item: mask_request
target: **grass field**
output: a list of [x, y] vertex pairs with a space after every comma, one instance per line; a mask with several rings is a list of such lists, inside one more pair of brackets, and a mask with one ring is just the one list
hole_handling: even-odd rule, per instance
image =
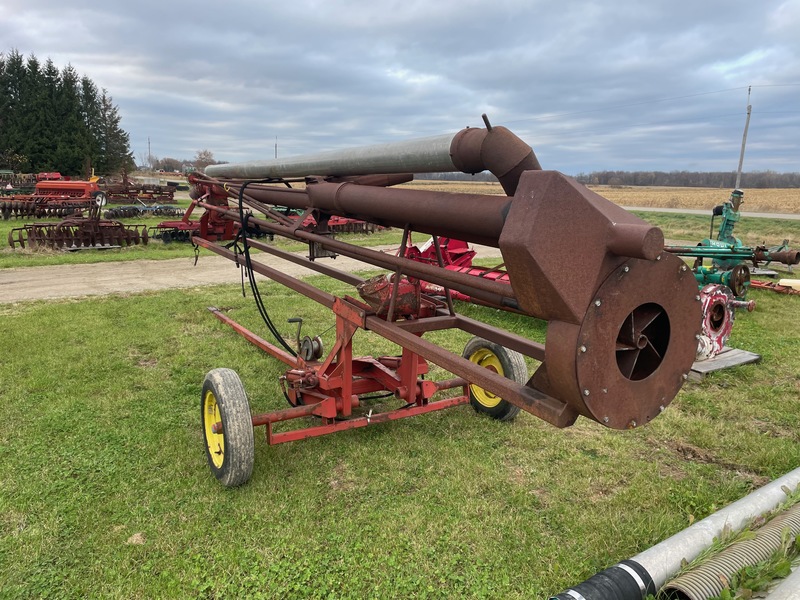
[[[0, 307], [0, 333], [5, 347], [0, 373], [5, 426], [0, 438], [0, 597], [195, 598], [384, 598], [542, 598], [646, 548], [800, 464], [800, 322], [796, 319], [800, 298], [754, 293], [759, 309], [738, 319], [731, 345], [763, 354], [763, 363], [721, 372], [700, 383], [688, 383], [665, 413], [645, 428], [620, 433], [582, 419], [572, 428], [560, 431], [524, 413], [510, 425], [479, 417], [468, 407], [273, 448], [257, 435], [255, 473], [246, 487], [222, 489], [206, 467], [199, 421], [200, 386], [207, 370], [225, 366], [239, 371], [256, 412], [285, 407], [277, 379], [283, 369], [211, 317], [205, 306], [225, 306], [242, 323], [262, 332], [250, 298], [243, 299], [237, 285], [179, 291], [64, 302], [34, 302]], [[307, 333], [322, 333], [333, 323], [326, 310], [271, 283], [264, 288], [273, 318], [290, 335], [289, 316], [303, 316]], [[480, 307], [461, 306], [466, 314], [542, 341], [545, 329], [540, 322]], [[356, 353], [396, 353], [386, 341], [367, 333], [359, 339]], [[431, 338], [458, 352], [467, 339], [462, 334], [436, 333]], [[313, 282], [337, 293], [349, 291], [322, 277]], [[333, 331], [322, 334], [329, 348]]]
[[[662, 208], [678, 208], [707, 209], [710, 215], [712, 208], [728, 200], [731, 190], [721, 189], [669, 187], [636, 187], [588, 186], [593, 190], [612, 201], [622, 206]], [[745, 191], [744, 201], [741, 210], [745, 212], [790, 213], [800, 213], [800, 189], [753, 189]]]
[[[224, 306], [231, 316], [268, 338], [250, 299], [235, 285], [77, 300], [0, 305], [0, 394], [6, 427], [0, 428], [0, 598], [544, 598], [641, 551], [800, 464], [800, 298], [752, 291], [758, 310], [738, 315], [730, 345], [762, 354], [762, 363], [719, 372], [699, 383], [688, 383], [661, 417], [635, 431], [613, 431], [584, 419], [565, 431], [556, 429], [523, 412], [514, 423], [497, 423], [466, 407], [286, 445], [268, 447], [257, 429], [255, 471], [248, 485], [231, 490], [219, 486], [206, 465], [200, 422], [200, 389], [206, 371], [225, 366], [239, 371], [255, 412], [286, 408], [277, 379], [284, 369], [213, 318], [205, 307]], [[335, 339], [329, 312], [273, 283], [263, 286], [271, 316], [289, 338], [295, 329], [285, 319], [302, 316], [305, 334], [321, 334], [328, 349]], [[191, 246], [153, 244], [146, 249], [73, 254], [0, 252], [0, 267], [191, 255]], [[460, 313], [544, 342], [545, 326], [539, 321], [478, 306], [460, 305]], [[697, 240], [708, 235], [708, 217], [640, 213], [663, 228], [668, 238]], [[800, 222], [753, 218], [740, 224], [760, 243], [800, 238]], [[356, 354], [396, 354], [398, 349], [372, 333], [359, 333]], [[459, 353], [469, 336], [439, 331], [425, 336]], [[400, 233], [394, 231], [355, 240], [359, 244], [397, 243]], [[324, 277], [310, 282], [336, 294], [354, 292]]]

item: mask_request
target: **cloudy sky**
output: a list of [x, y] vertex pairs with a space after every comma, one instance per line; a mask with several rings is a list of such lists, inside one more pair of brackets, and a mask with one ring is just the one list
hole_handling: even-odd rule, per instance
[[218, 160], [237, 161], [273, 158], [276, 136], [280, 157], [338, 148], [424, 137], [482, 125], [480, 114], [486, 112], [493, 124], [505, 125], [533, 146], [544, 168], [574, 174], [599, 170], [736, 170], [745, 121], [748, 86], [752, 86], [752, 112], [744, 170], [800, 171], [800, 1], [683, 0], [546, 1], [536, 0], [283, 0], [203, 2], [0, 0], [0, 52], [13, 48], [63, 66], [69, 63], [109, 92], [120, 110], [137, 161], [146, 157], [149, 139], [153, 156], [191, 159], [199, 149], [210, 149]]

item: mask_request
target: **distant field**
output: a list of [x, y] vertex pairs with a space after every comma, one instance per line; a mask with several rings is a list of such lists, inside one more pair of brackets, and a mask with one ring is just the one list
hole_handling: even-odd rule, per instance
[[[721, 204], [729, 198], [731, 190], [712, 188], [611, 186], [587, 186], [592, 190], [621, 206], [671, 208], [706, 209], [710, 211], [715, 206]], [[745, 191], [745, 202], [742, 210], [749, 212], [800, 213], [800, 189], [754, 189]], [[480, 182], [456, 182], [419, 180], [399, 187], [437, 191], [490, 194], [503, 194], [502, 188], [498, 183]]]
[[[707, 209], [710, 210], [729, 199], [731, 190], [711, 188], [659, 187], [629, 187], [589, 186], [593, 191], [622, 206], [669, 208]], [[800, 189], [746, 189], [742, 210], [748, 212], [800, 213]]]

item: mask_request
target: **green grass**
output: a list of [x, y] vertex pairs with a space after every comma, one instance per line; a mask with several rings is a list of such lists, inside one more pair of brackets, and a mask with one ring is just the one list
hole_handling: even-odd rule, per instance
[[[277, 381], [284, 367], [252, 347], [205, 311], [207, 305], [225, 306], [233, 317], [267, 337], [249, 298], [242, 298], [238, 285], [217, 287], [61, 302], [34, 302], [0, 306], [0, 375], [4, 425], [0, 434], [0, 597], [195, 598], [341, 598], [388, 597], [443, 598], [539, 598], [556, 592], [645, 549], [800, 464], [800, 322], [796, 319], [800, 298], [751, 291], [759, 309], [738, 317], [731, 345], [763, 354], [763, 363], [720, 372], [700, 384], [689, 383], [660, 418], [636, 431], [612, 431], [581, 418], [571, 429], [558, 430], [524, 413], [510, 425], [477, 416], [469, 406], [296, 443], [268, 447], [257, 429], [255, 470], [249, 484], [234, 490], [221, 488], [206, 466], [199, 422], [199, 394], [206, 371], [225, 366], [238, 370], [256, 412], [286, 407]], [[271, 283], [262, 288], [275, 321], [290, 336], [289, 316], [303, 316], [307, 335], [321, 333], [330, 348], [332, 319], [326, 310]], [[483, 307], [461, 306], [467, 315], [543, 340], [542, 323]], [[359, 333], [356, 353], [396, 353], [396, 348], [375, 335]], [[457, 352], [468, 336], [444, 331], [429, 337]], [[312, 281], [336, 293], [352, 291], [323, 277]]]

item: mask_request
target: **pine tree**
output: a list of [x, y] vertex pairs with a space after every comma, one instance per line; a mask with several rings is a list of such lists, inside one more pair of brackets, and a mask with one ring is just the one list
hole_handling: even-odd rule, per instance
[[22, 91], [22, 101], [23, 111], [20, 118], [24, 135], [22, 146], [23, 152], [28, 158], [34, 171], [59, 171], [55, 158], [56, 139], [58, 124], [54, 108], [57, 101], [60, 73], [52, 61], [48, 58], [43, 69], [32, 53], [27, 60], [25, 76]]
[[[4, 60], [0, 90], [2, 97], [0, 104], [3, 108], [0, 118], [0, 152], [11, 154], [24, 154], [24, 142], [25, 138], [22, 122], [22, 116], [24, 112], [23, 99], [23, 84], [25, 77], [25, 62], [23, 56], [16, 50], [12, 50]], [[31, 167], [27, 160], [21, 167], [26, 170]]]
[[8, 81], [8, 76], [6, 72], [6, 59], [3, 53], [0, 53], [0, 150], [6, 147], [7, 128], [9, 124], [9, 113], [11, 104], [8, 91], [9, 82]]
[[98, 90], [93, 81], [86, 76], [82, 76], [80, 83], [80, 110], [82, 119], [88, 135], [87, 142], [87, 147], [89, 163], [86, 167], [89, 171], [92, 167], [97, 171], [100, 165], [100, 147], [102, 135], [101, 112], [100, 100]]
[[133, 168], [133, 158], [130, 148], [129, 134], [122, 129], [119, 110], [105, 89], [100, 95], [95, 84], [86, 76], [80, 77], [70, 64], [60, 71], [49, 58], [43, 66], [33, 53], [26, 59], [16, 50], [12, 50], [6, 55], [0, 54], [0, 162], [4, 163], [0, 168], [14, 164], [14, 168], [32, 172], [47, 171], [58, 171], [66, 175], [88, 175], [93, 165], [98, 174], [111, 174]]
[[134, 164], [133, 155], [129, 148], [129, 134], [120, 128], [121, 119], [117, 107], [104, 88], [100, 99], [101, 149], [100, 165], [103, 173], [117, 173], [123, 170], [131, 170]]
[[89, 132], [82, 118], [79, 78], [73, 67], [69, 65], [61, 71], [55, 109], [57, 123], [55, 141], [54, 159], [59, 168], [69, 173], [79, 173], [86, 176], [85, 168], [87, 163], [91, 163], [88, 140]]

